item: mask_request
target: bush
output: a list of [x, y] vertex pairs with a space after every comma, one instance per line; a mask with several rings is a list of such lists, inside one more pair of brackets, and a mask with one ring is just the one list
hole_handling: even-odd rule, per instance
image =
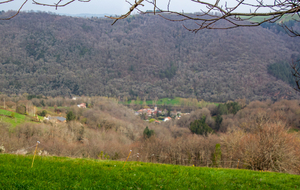
[[12, 119], [13, 118], [15, 118], [15, 113], [13, 111], [11, 114]]
[[298, 140], [294, 134], [288, 134], [288, 132], [282, 124], [266, 124], [260, 127], [253, 133], [255, 134], [245, 135], [241, 142], [242, 148], [242, 153], [244, 157], [244, 161], [250, 165], [251, 169], [258, 170], [270, 170], [280, 172], [285, 172], [291, 169], [295, 169], [299, 166], [300, 162], [299, 151], [299, 138]]
[[292, 133], [288, 133], [288, 131], [282, 123], [266, 123], [257, 126], [251, 133], [246, 133], [241, 130], [233, 131], [232, 133], [228, 133], [222, 137], [222, 147], [224, 148], [223, 153], [224, 157], [230, 160], [236, 160], [240, 159], [248, 169], [257, 170], [264, 170], [280, 172], [296, 173], [299, 174], [300, 170], [299, 166], [300, 164], [300, 151], [299, 138], [296, 134]]

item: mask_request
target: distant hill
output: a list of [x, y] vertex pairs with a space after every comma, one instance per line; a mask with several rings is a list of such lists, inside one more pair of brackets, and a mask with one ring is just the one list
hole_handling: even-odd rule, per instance
[[[204, 30], [194, 34], [184, 29], [181, 23], [166, 21], [158, 16], [144, 15], [134, 15], [111, 26], [112, 20], [103, 18], [79, 18], [43, 13], [22, 13], [10, 21], [0, 21], [0, 91], [8, 94], [17, 93], [41, 94], [50, 96], [67, 95], [95, 95], [133, 98], [140, 97], [154, 98], [175, 97], [194, 97], [208, 101], [220, 102], [244, 97], [251, 100], [268, 98], [275, 100], [283, 98], [292, 99], [299, 97], [290, 85], [268, 73], [268, 65], [280, 62], [289, 62], [292, 57], [299, 55], [300, 38], [290, 38], [282, 32], [271, 27], [241, 28], [230, 30]], [[7, 16], [13, 12], [4, 12], [1, 16]], [[185, 26], [192, 26], [194, 22], [187, 22]]]
[[102, 18], [100, 17], [110, 16], [110, 14], [91, 14], [87, 13], [75, 14], [59, 13], [59, 15], [65, 16], [80, 17], [89, 17], [87, 18], [97, 17]]

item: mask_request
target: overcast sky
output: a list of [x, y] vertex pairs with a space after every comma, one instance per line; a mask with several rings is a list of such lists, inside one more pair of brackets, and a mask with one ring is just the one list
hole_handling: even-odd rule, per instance
[[[58, 14], [66, 13], [67, 14], [79, 14], [83, 13], [96, 14], [103, 14], [116, 15], [114, 14], [120, 15], [126, 13], [129, 9], [130, 5], [123, 0], [91, 0], [91, 2], [85, 3], [80, 2], [76, 1], [62, 8], [58, 8], [58, 10], [52, 7], [45, 7], [38, 5], [34, 5], [31, 0], [29, 0], [25, 5], [22, 10], [36, 10], [49, 12], [48, 11], [54, 12]], [[198, 3], [193, 2], [190, 0], [171, 0], [170, 6], [170, 10], [177, 11], [182, 11], [190, 13], [199, 12], [201, 8]], [[4, 4], [0, 4], [0, 10], [17, 10], [24, 1], [25, 0], [13, 0], [15, 1]], [[168, 0], [157, 0], [158, 6], [164, 9], [167, 9]], [[144, 10], [151, 10], [154, 8], [146, 2], [142, 8]], [[49, 3], [53, 4], [58, 1], [52, 0], [36, 0], [44, 3]], [[249, 8], [244, 8], [240, 9], [245, 12], [245, 11], [249, 11]], [[228, 0], [229, 3], [232, 2], [236, 3], [236, 0]], [[209, 2], [215, 2], [215, 0], [206, 0]], [[134, 0], [129, 0], [130, 2], [134, 2]], [[66, 2], [65, 0], [62, 2]]]

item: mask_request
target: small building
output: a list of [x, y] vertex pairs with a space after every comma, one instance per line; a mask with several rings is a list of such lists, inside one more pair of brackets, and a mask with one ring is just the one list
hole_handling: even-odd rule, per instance
[[44, 119], [57, 123], [61, 122], [64, 123], [66, 122], [66, 118], [57, 116], [47, 116], [49, 117]]
[[152, 112], [152, 110], [150, 109], [147, 110], [147, 115], [150, 116], [151, 116]]
[[86, 104], [84, 103], [82, 103], [76, 106], [80, 107], [78, 108], [86, 108]]
[[165, 119], [164, 117], [164, 122], [168, 121], [172, 119], [171, 117], [166, 117]]

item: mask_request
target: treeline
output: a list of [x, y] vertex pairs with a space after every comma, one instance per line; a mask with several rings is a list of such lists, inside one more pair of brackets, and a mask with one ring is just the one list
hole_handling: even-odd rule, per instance
[[[299, 56], [299, 38], [287, 38], [283, 33], [274, 33], [271, 29], [259, 27], [255, 28], [241, 28], [232, 30], [208, 31], [202, 31], [196, 34], [191, 33], [184, 29], [181, 24], [167, 21], [157, 16], [143, 15], [134, 15], [111, 26], [111, 20], [102, 18], [76, 18], [44, 13], [21, 13], [16, 17], [8, 21], [0, 21], [0, 91], [9, 94], [20, 94], [24, 93], [56, 97], [77, 95], [96, 96], [137, 98], [146, 99], [182, 97], [215, 102], [224, 102], [241, 98], [246, 98], [252, 100], [261, 100], [269, 98], [273, 100], [298, 98], [298, 96], [290, 86], [270, 75], [267, 70], [267, 65], [286, 60], [291, 60], [291, 56]], [[1, 16], [8, 16], [14, 12], [3, 12]], [[194, 22], [187, 22], [186, 26], [192, 25]]]
[[[294, 173], [300, 174], [300, 154], [299, 137], [300, 121], [299, 117], [300, 105], [299, 100], [283, 100], [278, 102], [266, 101], [254, 101], [250, 102], [244, 99], [217, 105], [210, 104], [203, 108], [194, 111], [180, 118], [159, 124], [150, 123], [141, 120], [139, 116], [134, 115], [134, 111], [118, 103], [117, 99], [101, 97], [79, 97], [75, 100], [60, 97], [44, 99], [45, 107], [39, 110], [47, 110], [47, 114], [69, 117], [67, 123], [54, 123], [45, 120], [42, 124], [25, 123], [13, 128], [3, 121], [0, 122], [0, 144], [4, 146], [7, 153], [31, 153], [35, 150], [27, 148], [35, 145], [36, 141], [41, 141], [38, 152], [49, 155], [98, 158], [104, 159], [123, 160], [127, 157], [129, 149], [140, 155], [139, 160], [163, 163], [217, 167], [228, 167]], [[40, 99], [27, 100], [27, 96], [13, 96], [9, 97], [2, 94], [0, 98], [0, 107], [4, 101], [26, 106], [31, 104], [36, 105], [34, 101], [40, 101]], [[84, 102], [91, 104], [90, 109], [78, 108], [75, 104]], [[14, 109], [16, 105], [11, 104], [5, 109]], [[136, 160], [137, 158], [133, 156], [129, 160]], [[46, 107], [51, 103], [55, 107]], [[55, 106], [61, 102], [62, 107]]]

